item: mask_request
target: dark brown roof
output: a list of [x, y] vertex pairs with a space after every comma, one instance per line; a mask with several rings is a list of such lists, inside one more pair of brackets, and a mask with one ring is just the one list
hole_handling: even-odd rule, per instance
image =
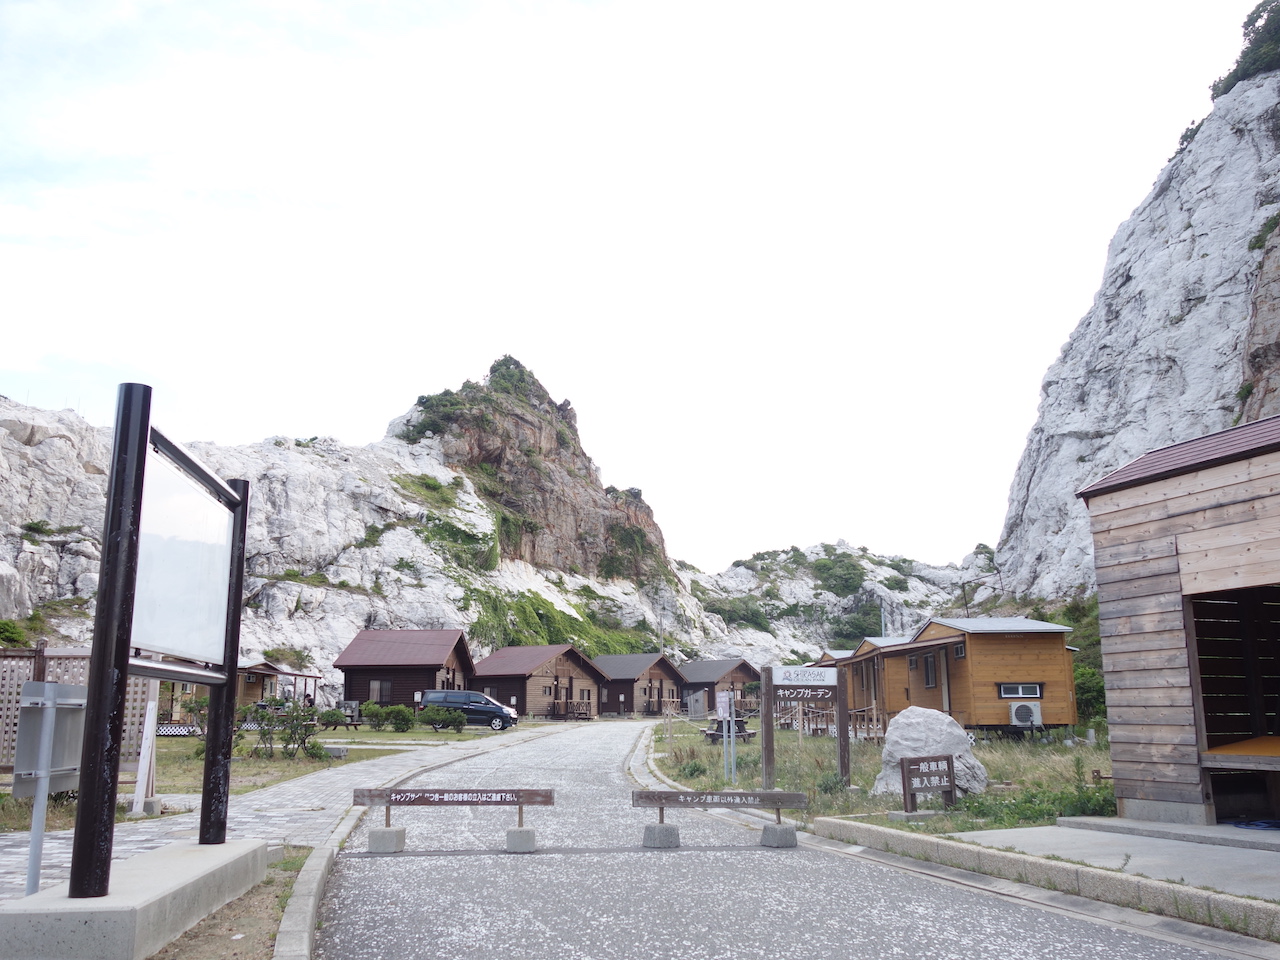
[[1280, 417], [1272, 417], [1157, 449], [1144, 455], [1079, 491], [1076, 495], [1086, 500], [1092, 497], [1209, 467], [1244, 459], [1250, 456], [1280, 450]]
[[457, 647], [463, 664], [464, 673], [469, 676], [473, 669], [470, 653], [462, 630], [361, 630], [334, 662], [334, 666], [340, 668], [375, 666], [443, 666], [450, 653]]
[[586, 657], [570, 644], [512, 646], [499, 648], [476, 664], [474, 676], [478, 678], [485, 677], [530, 677], [540, 667], [559, 656], [566, 655], [575, 659], [588, 670], [596, 674], [599, 682], [608, 681], [608, 677]]
[[716, 683], [741, 664], [746, 666], [748, 670], [757, 680], [760, 676], [759, 671], [748, 662], [742, 659], [728, 659], [723, 660], [689, 661], [682, 665], [681, 672], [688, 683], [695, 684]]
[[663, 655], [657, 653], [614, 655], [604, 655], [594, 658], [592, 662], [612, 680], [633, 680], [638, 678], [660, 660], [665, 661], [677, 676], [682, 676], [679, 670]]

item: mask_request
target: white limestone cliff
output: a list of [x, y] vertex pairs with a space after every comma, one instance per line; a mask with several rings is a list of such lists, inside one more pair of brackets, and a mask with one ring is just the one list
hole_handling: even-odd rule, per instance
[[1280, 308], [1272, 290], [1280, 262], [1275, 233], [1262, 250], [1249, 247], [1280, 206], [1280, 73], [1245, 80], [1219, 99], [1191, 142], [1164, 168], [1149, 195], [1112, 239], [1101, 290], [1044, 379], [1039, 414], [1011, 485], [1009, 509], [995, 559], [1008, 589], [1021, 595], [1059, 597], [1093, 585], [1092, 543], [1084, 504], [1074, 496], [1079, 489], [1150, 450], [1280, 411], [1280, 395], [1271, 373], [1280, 355]]

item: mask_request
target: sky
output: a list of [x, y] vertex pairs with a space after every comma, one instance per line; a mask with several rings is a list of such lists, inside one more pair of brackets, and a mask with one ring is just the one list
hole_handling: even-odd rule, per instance
[[610, 485], [641, 488], [674, 556], [711, 573], [760, 551], [838, 541], [936, 564], [957, 562], [979, 542], [998, 542], [1014, 470], [1036, 415], [1041, 380], [1099, 287], [1110, 237], [1145, 196], [1187, 126], [1210, 112], [1209, 85], [1233, 66], [1253, 0], [1081, 0], [1068, 5], [1008, 0], [831, 0], [218, 0], [0, 0], [0, 395], [110, 425], [119, 382], [151, 384], [154, 422], [177, 440], [240, 444], [278, 435], [371, 444], [419, 397], [483, 378], [494, 360], [510, 354], [532, 370], [556, 400], [572, 401], [584, 446]]

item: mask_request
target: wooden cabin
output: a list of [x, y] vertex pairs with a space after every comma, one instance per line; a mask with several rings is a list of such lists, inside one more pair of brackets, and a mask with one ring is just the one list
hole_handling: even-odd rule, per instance
[[1229, 818], [1270, 819], [1280, 817], [1280, 565], [1280, 418], [1270, 418], [1153, 451], [1080, 491], [1090, 513], [1098, 587], [1100, 627], [1114, 782], [1121, 817], [1209, 825]]
[[682, 689], [682, 697], [690, 717], [700, 718], [715, 710], [717, 692], [729, 691], [735, 700], [741, 700], [746, 683], [761, 682], [761, 672], [744, 659], [721, 660], [689, 661], [680, 668], [685, 680]]
[[599, 707], [601, 714], [628, 715], [663, 715], [668, 712], [679, 712], [681, 708], [681, 691], [685, 678], [674, 664], [661, 653], [622, 655], [605, 655], [594, 658], [593, 662], [609, 679], [601, 686]]
[[373, 701], [384, 707], [399, 704], [415, 707], [414, 693], [430, 689], [466, 689], [475, 669], [464, 633], [456, 630], [361, 630], [334, 662], [334, 666], [342, 670], [344, 677], [344, 700], [359, 703]]
[[881, 735], [892, 717], [912, 705], [945, 712], [967, 728], [1022, 731], [1077, 723], [1072, 652], [1065, 642], [1071, 627], [1020, 617], [1008, 618], [934, 618], [924, 623], [911, 638], [867, 638], [848, 659], [836, 663], [843, 671], [855, 728], [869, 735]]
[[587, 658], [569, 644], [513, 646], [498, 649], [477, 663], [470, 688], [485, 693], [504, 705], [513, 706], [521, 715], [565, 719], [593, 719], [599, 712], [600, 693], [609, 678]]

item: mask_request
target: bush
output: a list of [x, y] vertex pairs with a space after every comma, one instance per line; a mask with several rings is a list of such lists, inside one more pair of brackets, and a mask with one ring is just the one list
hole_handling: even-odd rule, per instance
[[1244, 45], [1234, 69], [1211, 85], [1211, 93], [1215, 100], [1231, 90], [1237, 83], [1257, 75], [1280, 67], [1280, 11], [1280, 0], [1264, 0], [1256, 6], [1243, 23]]
[[390, 723], [394, 731], [404, 733], [412, 729], [414, 724], [414, 714], [410, 708], [402, 704], [398, 704], [385, 709], [386, 721]]
[[700, 760], [694, 759], [683, 764], [678, 768], [678, 772], [681, 777], [685, 779], [693, 779], [705, 775], [708, 771], [707, 765]]
[[430, 705], [423, 709], [418, 716], [419, 722], [436, 730], [444, 728], [451, 728], [457, 733], [461, 733], [466, 723], [466, 717], [463, 712], [442, 707], [438, 705]]
[[27, 645], [25, 632], [19, 624], [12, 620], [0, 620], [0, 646], [18, 647]]
[[315, 740], [308, 740], [304, 749], [304, 754], [309, 758], [317, 760], [328, 760], [332, 759], [324, 746]]
[[819, 792], [826, 794], [834, 794], [839, 792], [845, 788], [844, 780], [837, 771], [826, 771], [819, 776], [816, 783], [816, 787]]
[[321, 724], [329, 726], [334, 726], [346, 723], [346, 716], [341, 710], [335, 709], [329, 709], [324, 711], [319, 715], [318, 719]]
[[388, 720], [387, 710], [374, 701], [367, 701], [361, 705], [360, 714], [375, 732], [383, 730]]

